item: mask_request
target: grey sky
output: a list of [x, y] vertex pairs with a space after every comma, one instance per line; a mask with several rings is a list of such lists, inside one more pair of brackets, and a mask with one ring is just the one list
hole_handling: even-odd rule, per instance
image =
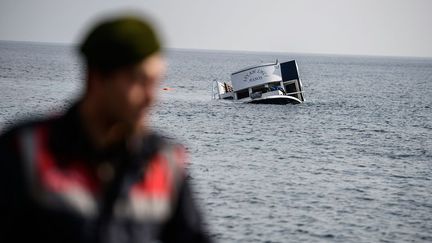
[[179, 48], [291, 52], [402, 56], [421, 56], [432, 57], [432, 0], [247, 0], [117, 0], [78, 0], [70, 1], [48, 0], [0, 0], [0, 40], [14, 40], [73, 43], [79, 41], [82, 33], [89, 27], [95, 18], [108, 11], [135, 9], [142, 10], [152, 17], [160, 28], [168, 47]]

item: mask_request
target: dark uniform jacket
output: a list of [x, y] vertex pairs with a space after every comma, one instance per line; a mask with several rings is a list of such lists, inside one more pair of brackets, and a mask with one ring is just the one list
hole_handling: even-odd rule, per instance
[[0, 137], [0, 242], [74, 242], [210, 242], [203, 228], [201, 217], [193, 200], [184, 169], [185, 153], [184, 148], [167, 140], [156, 134], [149, 135], [139, 143], [132, 145], [118, 144], [102, 151], [94, 148], [89, 141], [83, 128], [75, 105], [66, 114], [56, 118], [29, 123], [10, 129]]

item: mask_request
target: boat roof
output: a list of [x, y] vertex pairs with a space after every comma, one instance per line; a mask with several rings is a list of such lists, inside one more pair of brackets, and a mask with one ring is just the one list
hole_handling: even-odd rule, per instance
[[254, 69], [260, 67], [268, 66], [272, 66], [278, 64], [278, 61], [274, 62], [276, 63], [264, 63], [259, 65], [251, 66], [245, 68], [235, 72], [231, 73], [231, 75], [235, 75], [235, 74], [243, 72], [249, 70]]

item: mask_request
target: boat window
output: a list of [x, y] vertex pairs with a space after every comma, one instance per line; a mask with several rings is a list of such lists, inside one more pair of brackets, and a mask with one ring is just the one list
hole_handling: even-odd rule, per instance
[[258, 92], [265, 93], [269, 91], [269, 89], [263, 85], [255, 87], [252, 88], [252, 93]]
[[296, 85], [296, 83], [294, 82], [292, 83], [290, 83], [285, 85], [285, 89], [287, 93], [293, 93], [298, 91]]
[[247, 88], [246, 90], [242, 90], [237, 92], [237, 99], [241, 99], [244, 98], [249, 97], [249, 92]]
[[270, 91], [274, 91], [279, 90], [283, 91], [282, 86], [281, 88], [281, 84], [280, 82], [276, 82], [274, 83], [270, 83], [268, 84], [269, 88]]

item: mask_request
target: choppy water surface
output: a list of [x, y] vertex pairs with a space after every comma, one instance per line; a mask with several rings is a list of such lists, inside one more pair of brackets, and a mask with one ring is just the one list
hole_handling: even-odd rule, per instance
[[[205, 52], [175, 50], [168, 52], [169, 71], [163, 85], [170, 90], [160, 92], [161, 100], [153, 112], [154, 127], [183, 141], [189, 149], [191, 177], [213, 235], [220, 242], [432, 242], [432, 59], [355, 57], [249, 53]], [[0, 129], [11, 124], [13, 120], [37, 113], [55, 112], [66, 105], [79, 93], [82, 87], [79, 61], [70, 47], [37, 44], [0, 42]], [[305, 90], [306, 103], [299, 105], [247, 105], [210, 100], [211, 81], [229, 81], [229, 74], [245, 66], [276, 60], [283, 61], [297, 59]]]

